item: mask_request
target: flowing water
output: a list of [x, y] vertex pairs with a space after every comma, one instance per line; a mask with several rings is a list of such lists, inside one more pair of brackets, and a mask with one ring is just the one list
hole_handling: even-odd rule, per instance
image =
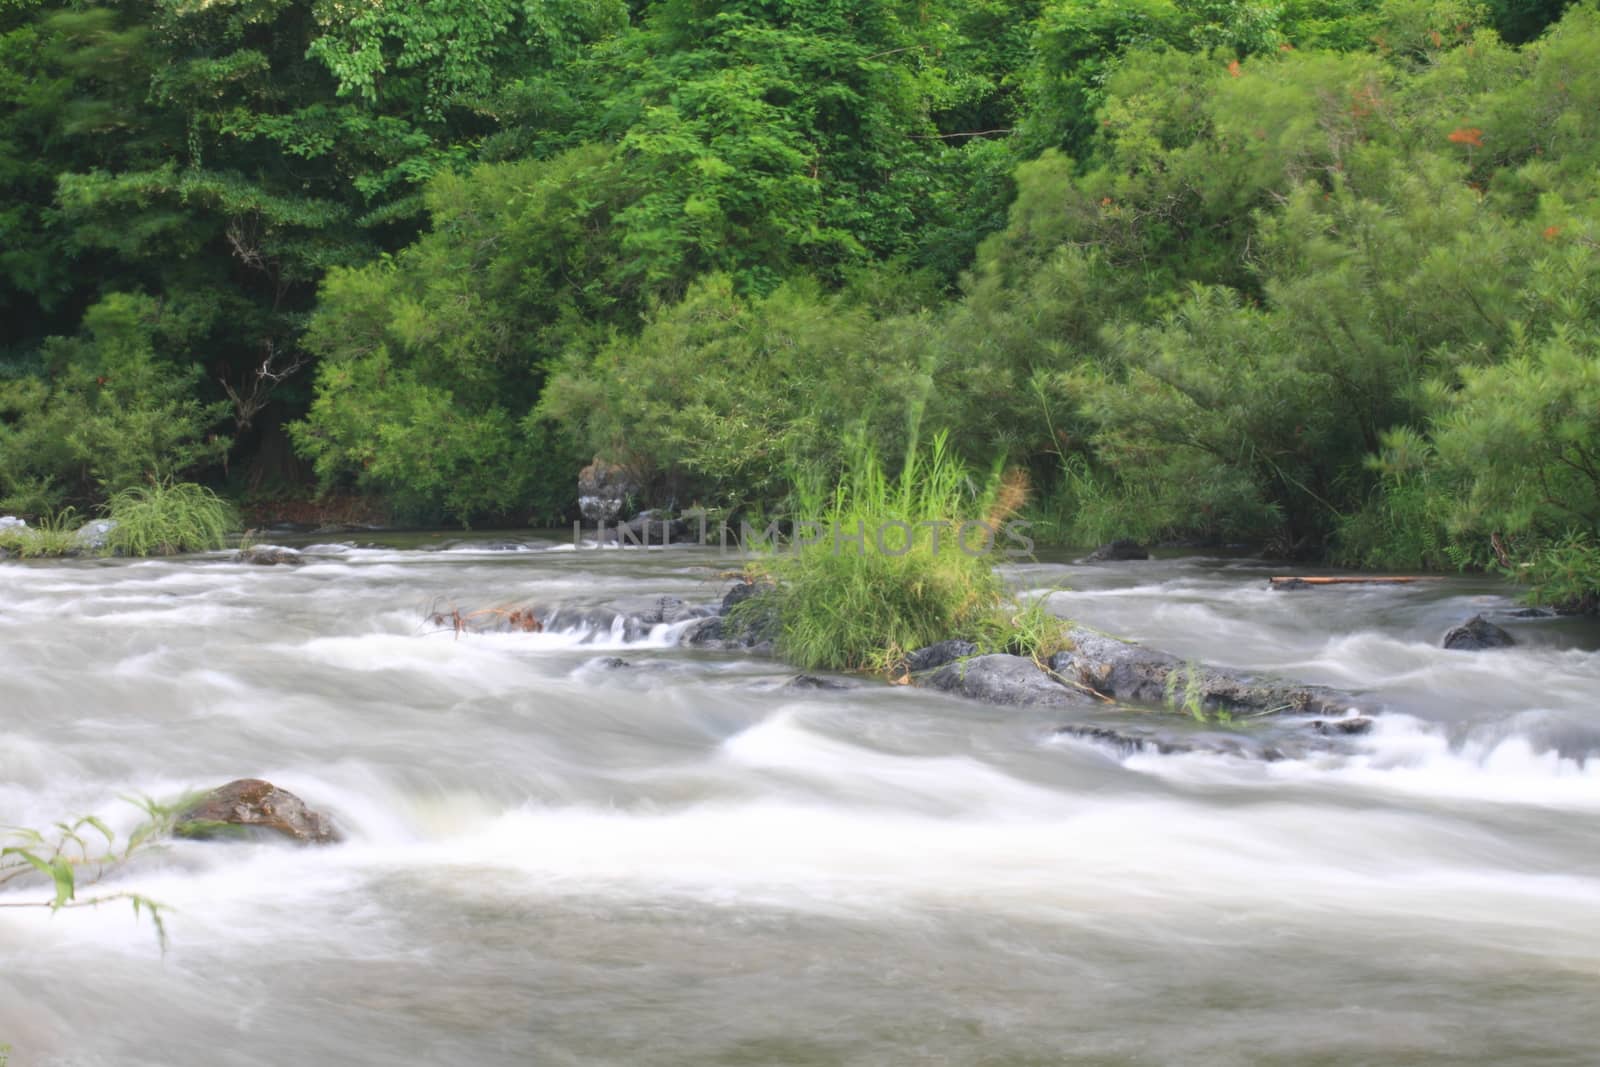
[[[96, 891], [138, 891], [166, 906], [169, 951], [125, 902], [60, 912], [0, 907], [0, 1042], [21, 1065], [434, 1064], [1593, 1064], [1600, 1061], [1600, 657], [1587, 624], [1537, 620], [1515, 625], [1519, 648], [1479, 654], [1440, 651], [1439, 635], [1469, 614], [1510, 608], [1507, 590], [1485, 581], [1271, 593], [1258, 564], [1197, 558], [1087, 567], [1033, 562], [1008, 572], [1020, 589], [1051, 593], [1055, 611], [1183, 656], [1380, 694], [1393, 710], [1343, 749], [1275, 763], [1229, 755], [1129, 755], [1051, 734], [1062, 713], [988, 707], [906, 687], [797, 692], [774, 661], [677, 648], [669, 625], [629, 644], [610, 631], [458, 635], [427, 623], [430, 610], [518, 604], [639, 607], [662, 595], [713, 601], [729, 561], [710, 551], [427, 550], [397, 547], [320, 549], [310, 566], [255, 568], [216, 558], [0, 566], [0, 823], [40, 826], [94, 812], [125, 833], [140, 816], [120, 795], [167, 798], [243, 776], [265, 777], [335, 816], [348, 838], [334, 847], [176, 842], [116, 873]], [[49, 898], [43, 886], [11, 883], [0, 903]]]

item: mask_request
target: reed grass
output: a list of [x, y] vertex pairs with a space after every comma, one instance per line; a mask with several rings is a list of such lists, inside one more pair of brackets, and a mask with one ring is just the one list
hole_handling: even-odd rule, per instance
[[52, 515], [41, 516], [34, 525], [25, 527], [9, 527], [0, 531], [0, 550], [22, 559], [59, 557], [69, 555], [77, 546], [76, 534], [79, 526], [75, 510], [67, 508]]
[[220, 549], [225, 546], [228, 536], [240, 527], [235, 508], [207, 488], [191, 483], [175, 483], [168, 481], [130, 488], [114, 494], [103, 509], [115, 525], [107, 534], [107, 547], [112, 551], [131, 556], [169, 555], [179, 553]]
[[1040, 606], [1013, 603], [996, 569], [995, 551], [978, 554], [962, 550], [957, 537], [963, 523], [980, 520], [996, 530], [1023, 506], [1028, 488], [1020, 473], [1005, 474], [997, 467], [980, 478], [956, 457], [942, 433], [924, 451], [913, 441], [897, 476], [889, 473], [871, 447], [858, 438], [847, 449], [843, 476], [829, 489], [816, 477], [797, 478], [794, 497], [798, 515], [824, 531], [819, 540], [764, 559], [756, 568], [777, 584], [773, 594], [740, 605], [747, 612], [771, 613], [777, 620], [777, 651], [800, 667], [897, 673], [906, 652], [949, 638], [969, 638], [986, 651], [1010, 650], [1033, 655], [1058, 637], [1062, 624]]

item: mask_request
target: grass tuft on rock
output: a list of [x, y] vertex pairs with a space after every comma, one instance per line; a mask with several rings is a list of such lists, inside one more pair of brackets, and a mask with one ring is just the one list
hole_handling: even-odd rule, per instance
[[869, 446], [859, 440], [850, 447], [843, 476], [830, 491], [814, 478], [799, 480], [795, 494], [798, 514], [813, 524], [790, 552], [767, 557], [755, 568], [777, 583], [774, 592], [734, 609], [770, 613], [776, 619], [777, 653], [801, 668], [859, 670], [897, 674], [907, 652], [950, 638], [972, 639], [982, 650], [1046, 656], [1059, 641], [1063, 625], [1039, 603], [1021, 605], [1012, 600], [994, 567], [1004, 542], [1003, 526], [1024, 504], [1028, 488], [1020, 472], [977, 477], [952, 454], [942, 433], [923, 452], [913, 441], [898, 476], [890, 476]]
[[21, 559], [51, 558], [69, 555], [77, 547], [76, 534], [78, 526], [74, 509], [68, 508], [53, 515], [41, 516], [33, 526], [10, 526], [0, 530], [0, 551]]
[[220, 549], [239, 526], [236, 510], [209, 489], [192, 483], [161, 482], [124, 490], [113, 495], [105, 507], [106, 514], [115, 525], [107, 534], [107, 548], [121, 554], [133, 556], [169, 555], [178, 553]]

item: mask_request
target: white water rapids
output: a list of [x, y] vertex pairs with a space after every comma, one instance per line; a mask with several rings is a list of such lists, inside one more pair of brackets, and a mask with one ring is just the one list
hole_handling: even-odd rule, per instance
[[[671, 626], [631, 645], [608, 633], [454, 634], [425, 621], [436, 607], [647, 605], [655, 596], [716, 600], [729, 559], [698, 550], [485, 552], [466, 547], [322, 550], [304, 567], [252, 567], [217, 558], [0, 565], [0, 824], [41, 827], [94, 812], [125, 833], [140, 816], [120, 795], [167, 798], [241, 777], [265, 777], [335, 817], [348, 839], [333, 847], [175, 841], [96, 888], [143, 893], [166, 906], [169, 951], [124, 901], [90, 910], [0, 909], [0, 1042], [23, 1065], [536, 1064], [1593, 1064], [1600, 1061], [1600, 660], [1588, 622], [1510, 623], [1519, 647], [1480, 654], [1441, 651], [1441, 633], [1474, 613], [1511, 607], [1508, 590], [1485, 581], [1272, 593], [1259, 566], [1204, 558], [1103, 565], [1028, 564], [1008, 571], [1021, 590], [1050, 590], [1055, 611], [1185, 657], [1378, 694], [1391, 706], [1372, 733], [1298, 760], [1121, 752], [1051, 734], [1062, 712], [993, 708], [921, 690], [871, 685], [843, 692], [782, 689], [794, 672], [771, 660], [676, 648]], [[49, 899], [44, 886], [10, 884], [0, 902]]]

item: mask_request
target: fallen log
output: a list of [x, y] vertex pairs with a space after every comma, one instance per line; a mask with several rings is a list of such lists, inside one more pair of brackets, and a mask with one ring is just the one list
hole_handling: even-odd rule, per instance
[[1326, 585], [1363, 584], [1403, 584], [1441, 580], [1439, 576], [1276, 576], [1268, 579], [1273, 588], [1292, 589]]

